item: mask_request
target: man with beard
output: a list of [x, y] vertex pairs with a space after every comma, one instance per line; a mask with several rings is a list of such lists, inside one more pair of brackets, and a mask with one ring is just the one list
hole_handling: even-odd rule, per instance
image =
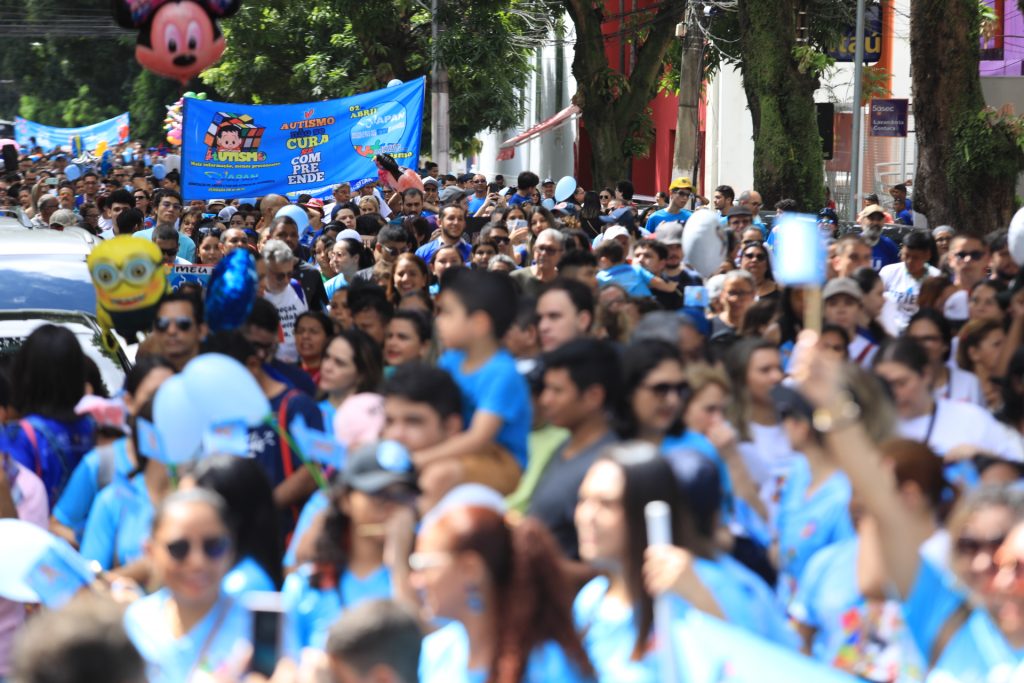
[[424, 244], [416, 251], [416, 255], [422, 258], [424, 262], [429, 264], [437, 251], [445, 247], [455, 247], [459, 252], [464, 262], [469, 262], [471, 254], [471, 245], [462, 239], [466, 224], [466, 212], [458, 203], [442, 207], [438, 217], [438, 223], [442, 233], [438, 238]]

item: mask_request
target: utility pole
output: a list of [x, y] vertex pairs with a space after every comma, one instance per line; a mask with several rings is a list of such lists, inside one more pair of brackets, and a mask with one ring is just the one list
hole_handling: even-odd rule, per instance
[[699, 130], [699, 108], [703, 71], [703, 39], [698, 26], [700, 19], [701, 5], [691, 0], [687, 5], [682, 22], [676, 26], [676, 36], [682, 39], [683, 44], [680, 69], [677, 123], [672, 169], [672, 177], [686, 176], [695, 182], [700, 156], [698, 148]]
[[449, 95], [447, 70], [440, 59], [439, 36], [443, 28], [439, 23], [439, 12], [442, 0], [431, 0], [432, 18], [432, 61], [431, 84], [431, 137], [432, 145], [431, 158], [438, 165], [441, 172], [446, 173], [450, 171], [449, 149], [450, 145], [449, 120]]
[[850, 186], [850, 197], [848, 207], [848, 219], [855, 223], [859, 208], [860, 182], [862, 173], [861, 164], [862, 130], [862, 115], [861, 106], [864, 54], [865, 13], [865, 5], [868, 0], [857, 0], [855, 36], [856, 40], [855, 49], [853, 102]]

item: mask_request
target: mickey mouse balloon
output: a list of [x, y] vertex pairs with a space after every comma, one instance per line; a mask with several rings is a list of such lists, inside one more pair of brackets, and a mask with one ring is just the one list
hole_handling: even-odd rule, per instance
[[186, 83], [220, 58], [225, 48], [225, 40], [216, 20], [230, 17], [238, 11], [242, 0], [112, 0], [114, 18], [122, 27], [138, 29], [136, 60], [146, 69], [159, 75]]

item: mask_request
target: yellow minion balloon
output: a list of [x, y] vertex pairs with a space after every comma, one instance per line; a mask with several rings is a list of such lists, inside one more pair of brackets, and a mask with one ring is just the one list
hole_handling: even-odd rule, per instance
[[109, 330], [113, 329], [130, 343], [137, 341], [137, 332], [150, 330], [157, 305], [169, 288], [166, 272], [162, 265], [162, 255], [158, 247], [150, 241], [125, 235], [104, 242], [96, 247], [87, 258], [87, 263], [97, 294], [97, 318], [104, 335], [103, 344], [111, 349], [115, 342]]

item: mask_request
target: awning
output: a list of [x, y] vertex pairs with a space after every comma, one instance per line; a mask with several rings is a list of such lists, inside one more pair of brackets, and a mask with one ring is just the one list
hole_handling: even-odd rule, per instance
[[544, 133], [571, 121], [580, 116], [580, 109], [575, 105], [570, 105], [553, 116], [546, 120], [531, 127], [522, 133], [502, 143], [497, 156], [497, 160], [508, 160], [514, 158], [516, 147], [537, 138]]

